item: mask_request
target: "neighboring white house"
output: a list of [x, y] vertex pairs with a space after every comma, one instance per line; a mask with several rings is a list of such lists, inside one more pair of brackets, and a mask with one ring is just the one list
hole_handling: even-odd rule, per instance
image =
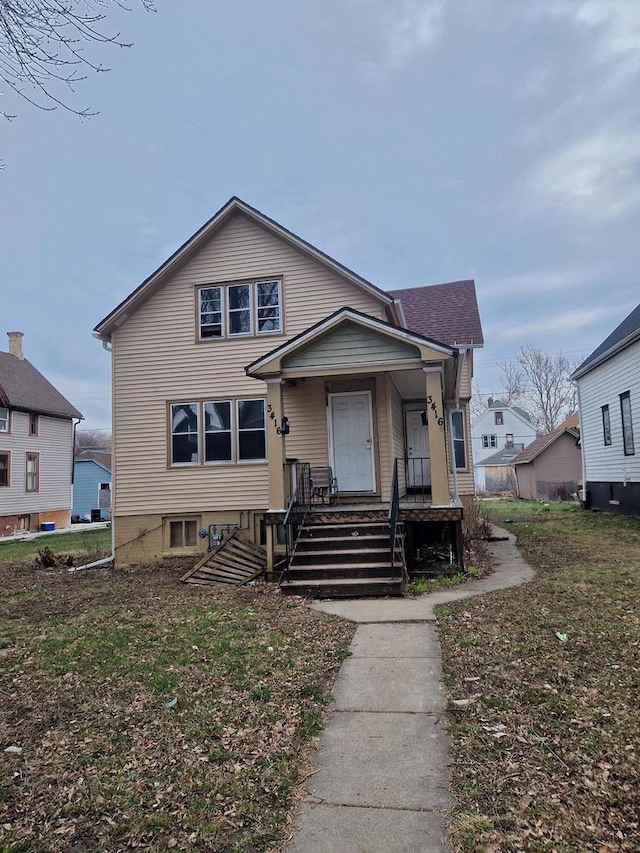
[[472, 425], [472, 448], [474, 463], [474, 478], [476, 489], [485, 490], [487, 486], [484, 466], [479, 465], [496, 456], [495, 465], [507, 465], [509, 471], [504, 473], [511, 475], [515, 482], [515, 474], [508, 462], [500, 462], [498, 458], [503, 451], [507, 451], [507, 455], [511, 460], [521, 450], [536, 439], [537, 433], [535, 425], [526, 411], [516, 406], [509, 406], [500, 401], [489, 398], [487, 409], [475, 419]]
[[83, 417], [23, 355], [22, 332], [9, 332], [9, 352], [0, 352], [0, 536], [9, 535], [17, 531], [68, 526], [70, 522], [73, 454], [74, 420]]
[[572, 379], [577, 383], [586, 504], [592, 508], [628, 515], [640, 515], [640, 305], [638, 305], [606, 339], [588, 357], [573, 374]]

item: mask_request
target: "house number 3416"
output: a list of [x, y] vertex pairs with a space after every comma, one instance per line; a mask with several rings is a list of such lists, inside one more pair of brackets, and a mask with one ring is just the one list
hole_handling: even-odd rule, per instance
[[438, 426], [444, 426], [444, 421], [443, 417], [438, 414], [438, 410], [437, 405], [430, 394], [427, 398], [427, 406], [433, 411], [436, 418]]

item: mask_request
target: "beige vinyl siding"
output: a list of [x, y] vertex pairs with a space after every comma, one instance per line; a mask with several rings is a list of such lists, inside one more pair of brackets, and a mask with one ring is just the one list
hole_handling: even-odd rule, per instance
[[282, 362], [287, 369], [339, 366], [347, 364], [361, 364], [375, 362], [395, 362], [420, 357], [420, 351], [415, 347], [400, 341], [394, 341], [373, 331], [361, 327], [354, 323], [346, 323], [338, 329], [328, 332], [322, 339]]
[[[458, 496], [473, 495], [474, 491], [473, 462], [472, 453], [470, 407], [468, 403], [461, 403], [458, 408], [464, 412], [465, 434], [465, 445], [467, 468], [456, 472]], [[451, 410], [447, 410], [446, 428], [445, 433], [447, 458], [449, 473], [449, 488], [452, 495], [455, 491], [455, 483], [453, 469], [454, 462], [451, 444], [450, 423]]]
[[390, 377], [388, 377], [388, 408], [391, 427], [392, 464], [394, 459], [404, 457], [405, 451], [404, 421], [401, 395]]
[[[29, 413], [11, 410], [11, 433], [0, 433], [0, 450], [11, 453], [10, 486], [0, 488], [0, 515], [26, 514], [54, 510], [65, 510], [70, 512], [71, 504], [72, 437], [73, 429], [71, 420], [39, 415], [38, 436], [28, 436]], [[26, 453], [39, 453], [39, 491], [26, 493]]]
[[376, 473], [377, 483], [377, 490], [381, 495], [381, 501], [389, 501], [391, 494], [392, 470], [391, 424], [389, 419], [388, 400], [388, 384], [386, 375], [377, 374], [376, 379], [376, 391], [374, 399], [374, 431], [377, 426], [377, 441], [374, 447], [377, 451], [378, 468]]
[[299, 380], [295, 387], [284, 389], [283, 409], [290, 422], [290, 433], [286, 438], [286, 454], [288, 458], [295, 458], [302, 462], [308, 462], [316, 466], [328, 466], [327, 410], [324, 378]]
[[461, 398], [466, 399], [470, 398], [472, 394], [472, 380], [473, 350], [468, 350], [464, 359], [461, 373], [459, 394]]
[[[164, 513], [268, 506], [268, 472], [266, 463], [167, 467], [167, 403], [258, 397], [266, 398], [266, 384], [245, 375], [245, 366], [344, 305], [384, 319], [384, 306], [371, 297], [239, 214], [234, 218], [159, 291], [143, 305], [113, 334], [114, 427], [116, 480], [114, 513], [119, 516], [143, 513]], [[281, 276], [283, 283], [283, 312], [285, 333], [197, 342], [196, 311], [196, 285]]]

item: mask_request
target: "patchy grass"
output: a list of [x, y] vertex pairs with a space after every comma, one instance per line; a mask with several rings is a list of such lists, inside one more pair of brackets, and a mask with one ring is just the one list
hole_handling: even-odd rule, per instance
[[315, 736], [321, 730], [331, 687], [353, 634], [354, 626], [307, 609], [299, 600], [277, 595], [272, 587], [232, 588], [195, 587], [177, 582], [185, 566], [162, 564], [128, 570], [89, 570], [76, 574], [60, 569], [34, 571], [26, 565], [0, 564], [0, 580], [4, 593], [0, 606], [0, 747], [21, 746], [21, 754], [0, 754], [0, 851], [99, 853], [129, 849], [256, 852], [277, 849], [282, 843]]
[[448, 714], [454, 758], [452, 770], [456, 805], [450, 821], [456, 851], [557, 853], [631, 851], [640, 849], [638, 768], [640, 764], [640, 709], [637, 692], [640, 675], [640, 520], [585, 512], [564, 504], [544, 508], [532, 502], [485, 502], [485, 507], [496, 523], [512, 520], [509, 530], [517, 535], [519, 548], [538, 573], [534, 581], [522, 587], [448, 605], [438, 613], [447, 688], [451, 699], [471, 698], [469, 709]]
[[32, 539], [25, 539], [4, 541], [0, 538], [0, 563], [20, 564], [31, 561], [36, 557], [41, 549], [47, 547], [58, 556], [72, 556], [76, 565], [109, 556], [111, 552], [111, 531], [108, 527], [93, 530], [87, 529], [65, 533], [55, 533], [50, 535], [38, 536]]

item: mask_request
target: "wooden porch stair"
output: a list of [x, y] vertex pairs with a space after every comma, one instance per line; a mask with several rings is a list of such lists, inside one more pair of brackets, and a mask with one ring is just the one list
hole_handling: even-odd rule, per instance
[[338, 514], [333, 522], [322, 521], [310, 513], [302, 527], [297, 545], [288, 570], [280, 585], [282, 592], [318, 598], [387, 596], [402, 595], [404, 586], [403, 567], [400, 563], [391, 567], [390, 560], [389, 527], [387, 523], [378, 521], [341, 521]]

